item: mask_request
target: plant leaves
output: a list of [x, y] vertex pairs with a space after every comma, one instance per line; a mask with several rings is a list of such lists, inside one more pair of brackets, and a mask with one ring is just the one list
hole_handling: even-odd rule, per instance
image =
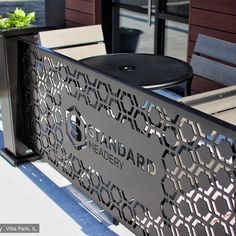
[[13, 13], [8, 13], [8, 18], [2, 19], [0, 19], [0, 29], [6, 29], [15, 27], [20, 28], [27, 27], [31, 22], [35, 20], [35, 12], [31, 12], [27, 14], [21, 9], [17, 7]]
[[0, 29], [6, 29], [10, 27], [11, 27], [8, 19], [6, 18], [2, 18], [4, 19], [0, 19]]
[[21, 18], [21, 17], [24, 18], [26, 14], [25, 13], [22, 9], [18, 8], [16, 8], [14, 12], [15, 16]]
[[29, 19], [31, 21], [35, 20], [35, 12], [30, 12], [32, 13], [28, 13], [26, 17], [28, 18], [26, 19]]

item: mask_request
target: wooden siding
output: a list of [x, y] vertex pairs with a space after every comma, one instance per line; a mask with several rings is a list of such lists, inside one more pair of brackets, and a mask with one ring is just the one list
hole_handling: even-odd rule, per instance
[[[189, 32], [188, 55], [188, 61], [190, 61], [193, 50], [198, 34], [202, 34], [225, 40], [230, 41], [236, 43], [236, 1], [234, 0], [198, 0], [191, 0], [190, 5]], [[216, 83], [201, 79], [199, 77], [194, 79], [192, 86], [193, 93], [202, 92], [211, 90], [216, 89], [221, 87], [221, 85]]]
[[99, 5], [101, 4], [101, 0], [65, 0], [65, 26], [68, 27], [84, 26], [87, 25], [100, 24], [101, 22], [101, 15]]
[[[191, 25], [190, 41], [195, 42], [196, 42], [197, 37], [199, 33], [209, 36], [215, 37], [221, 39], [229, 41], [234, 42], [236, 43], [236, 34], [228, 32], [217, 30], [219, 29], [213, 29], [207, 28], [200, 26], [195, 25]], [[235, 29], [236, 27], [236, 21], [235, 23]]]
[[216, 82], [197, 76], [194, 76], [192, 81], [191, 88], [191, 94], [195, 94], [205, 92], [212, 90], [219, 89], [225, 87], [225, 86]]
[[235, 34], [236, 33], [236, 29], [235, 25], [236, 21], [236, 15], [230, 15], [222, 13], [213, 12], [206, 10], [196, 9], [192, 8], [191, 13], [190, 24], [193, 25], [203, 26], [212, 29], [216, 29], [222, 31], [231, 33]]
[[230, 14], [235, 15], [235, 1], [233, 0], [195, 0], [191, 2], [191, 7], [194, 8], [204, 9], [208, 11], [222, 12], [222, 13], [226, 14]]
[[88, 1], [84, 0], [76, 0], [78, 1], [72, 0], [66, 0], [65, 4], [65, 8], [68, 9], [77, 10], [75, 11], [82, 12], [90, 14], [93, 14], [94, 12], [94, 2], [92, 1], [86, 0]]

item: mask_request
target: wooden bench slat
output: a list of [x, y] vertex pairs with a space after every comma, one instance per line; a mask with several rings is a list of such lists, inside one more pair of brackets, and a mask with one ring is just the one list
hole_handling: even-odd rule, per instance
[[43, 46], [49, 48], [56, 48], [68, 46], [84, 44], [89, 43], [93, 43], [100, 42], [104, 41], [101, 25], [92, 25], [90, 26], [78, 27], [54, 30], [39, 32], [39, 43]]
[[195, 45], [194, 52], [197, 53], [205, 55], [228, 62], [234, 64], [236, 64], [236, 44], [231, 42], [211, 37], [205, 35], [199, 34], [197, 41]]
[[[200, 78], [204, 78], [213, 81], [222, 86], [218, 86], [218, 88], [226, 86], [236, 85], [236, 43], [231, 42], [217, 38], [216, 38], [201, 34], [195, 35], [197, 38], [195, 46], [194, 46], [194, 42], [190, 41], [190, 43], [194, 48], [192, 51], [192, 57], [190, 63], [193, 68], [194, 75]], [[200, 88], [205, 86], [205, 91], [213, 90], [211, 89], [211, 84], [207, 85], [207, 84], [202, 86], [201, 82], [194, 81], [194, 85], [195, 87], [191, 90], [198, 91], [204, 91], [203, 89], [197, 89], [196, 86], [198, 83]], [[191, 53], [191, 49], [189, 52]], [[221, 37], [221, 35], [218, 36]]]
[[236, 98], [236, 94], [235, 96], [231, 96], [229, 97], [216, 100], [210, 101], [211, 102], [202, 103], [197, 105], [191, 106], [196, 109], [204, 112], [210, 114], [218, 113], [219, 112], [236, 107], [236, 102], [235, 104]]
[[236, 68], [217, 62], [203, 57], [197, 55], [193, 55], [191, 61], [191, 65], [193, 68], [193, 73], [205, 78], [216, 81], [227, 86], [234, 85], [235, 83], [236, 77], [235, 79], [236, 72]]
[[106, 50], [105, 45], [104, 43], [100, 43], [96, 44], [77, 47], [73, 47], [61, 49], [55, 50], [53, 50], [59, 53], [74, 59], [76, 60], [80, 60], [85, 58], [95, 56], [102, 55], [106, 54]]
[[236, 125], [236, 85], [232, 86], [221, 89], [194, 95], [178, 99], [178, 101], [190, 106], [205, 113], [213, 115], [213, 116], [228, 122]]
[[232, 110], [225, 111], [220, 113], [214, 114], [214, 116], [225, 121], [230, 123], [236, 125], [236, 109], [230, 109]]
[[230, 86], [228, 87], [215, 90], [198, 94], [185, 97], [178, 99], [178, 101], [190, 106], [194, 106], [194, 105], [203, 103], [207, 102], [221, 98], [229, 96], [236, 94], [236, 85], [232, 86]]

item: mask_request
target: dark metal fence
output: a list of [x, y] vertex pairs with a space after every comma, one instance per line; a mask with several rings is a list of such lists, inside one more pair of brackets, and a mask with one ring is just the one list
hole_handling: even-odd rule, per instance
[[190, 108], [184, 105], [139, 88], [131, 87], [112, 78], [99, 73], [75, 61], [39, 47], [21, 41], [21, 57], [23, 67], [21, 79], [24, 109], [25, 124], [27, 133], [25, 143], [46, 160], [59, 172], [94, 200], [119, 221], [137, 235], [195, 235], [220, 235], [236, 235], [235, 195], [236, 159], [236, 127]]

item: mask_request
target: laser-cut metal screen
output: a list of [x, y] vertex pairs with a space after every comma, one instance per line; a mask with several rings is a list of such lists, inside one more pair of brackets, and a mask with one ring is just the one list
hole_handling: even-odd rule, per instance
[[235, 147], [236, 129], [232, 126], [226, 124], [183, 105], [160, 96], [149, 93], [144, 90], [128, 86], [84, 67], [79, 63], [32, 45], [21, 42], [23, 70], [22, 79], [24, 94], [24, 107], [27, 130], [27, 144], [36, 152], [43, 157], [58, 171], [93, 199], [122, 223], [137, 235], [174, 235], [178, 236], [191, 235], [209, 236], [236, 235], [235, 194], [236, 190], [235, 181], [236, 152]]

